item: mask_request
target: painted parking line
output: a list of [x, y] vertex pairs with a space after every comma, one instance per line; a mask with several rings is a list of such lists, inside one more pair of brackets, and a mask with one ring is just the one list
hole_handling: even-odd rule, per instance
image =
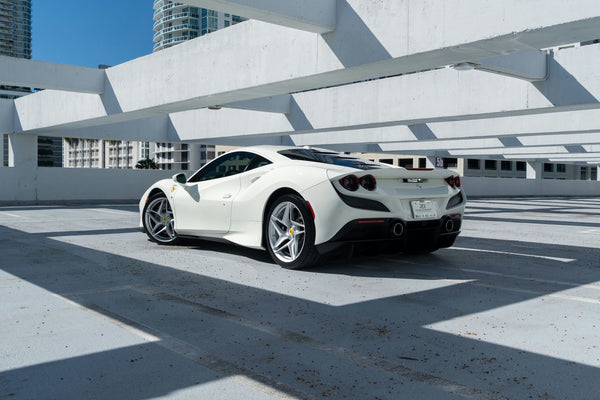
[[540, 255], [519, 253], [482, 249], [469, 248], [455, 247], [450, 248], [454, 250], [465, 251], [478, 252], [498, 254], [505, 255], [536, 258], [567, 263], [572, 262], [577, 260], [574, 259], [564, 258], [544, 256]]
[[588, 229], [586, 230], [580, 231], [577, 233], [590, 234], [600, 234], [600, 229]]
[[2, 215], [6, 215], [12, 217], [18, 218], [22, 218], [22, 216], [6, 212], [4, 212], [0, 211], [1, 216]]

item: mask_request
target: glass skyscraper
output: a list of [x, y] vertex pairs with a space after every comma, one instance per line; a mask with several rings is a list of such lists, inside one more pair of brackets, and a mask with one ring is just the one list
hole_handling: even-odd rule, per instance
[[7, 56], [22, 58], [31, 59], [31, 0], [0, 0], [0, 54]]

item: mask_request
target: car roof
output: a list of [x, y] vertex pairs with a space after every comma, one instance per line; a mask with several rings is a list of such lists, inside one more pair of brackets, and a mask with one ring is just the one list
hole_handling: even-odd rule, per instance
[[298, 149], [310, 149], [319, 151], [328, 152], [339, 154], [339, 152], [327, 149], [314, 147], [310, 146], [289, 146], [281, 145], [257, 145], [253, 146], [241, 147], [237, 149], [229, 151], [228, 153], [239, 151], [246, 151], [253, 152], [260, 155], [280, 159], [280, 161], [292, 161], [287, 157], [279, 153], [280, 151]]

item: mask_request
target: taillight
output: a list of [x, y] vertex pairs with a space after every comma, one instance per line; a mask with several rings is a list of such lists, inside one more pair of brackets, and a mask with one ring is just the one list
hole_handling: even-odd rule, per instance
[[459, 176], [452, 176], [445, 178], [446, 183], [453, 188], [460, 188], [461, 186], [461, 181]]
[[354, 175], [349, 175], [340, 179], [339, 182], [343, 188], [344, 187], [347, 190], [352, 191], [356, 191], [359, 187], [359, 179]]
[[459, 176], [455, 176], [454, 179], [454, 184], [456, 188], [460, 188], [461, 186], [461, 180]]
[[366, 175], [359, 178], [354, 175], [349, 175], [339, 179], [339, 184], [347, 190], [352, 191], [356, 191], [361, 185], [366, 191], [371, 191], [375, 190], [377, 185], [376, 178], [371, 175]]
[[375, 178], [371, 175], [366, 175], [360, 178], [360, 185], [365, 189], [368, 191], [372, 191], [375, 190], [377, 183]]

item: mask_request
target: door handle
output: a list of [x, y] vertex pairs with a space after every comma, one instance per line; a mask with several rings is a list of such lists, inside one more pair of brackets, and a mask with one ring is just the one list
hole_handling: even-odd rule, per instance
[[224, 194], [223, 197], [223, 199], [228, 199], [232, 197], [232, 195], [230, 194]]

